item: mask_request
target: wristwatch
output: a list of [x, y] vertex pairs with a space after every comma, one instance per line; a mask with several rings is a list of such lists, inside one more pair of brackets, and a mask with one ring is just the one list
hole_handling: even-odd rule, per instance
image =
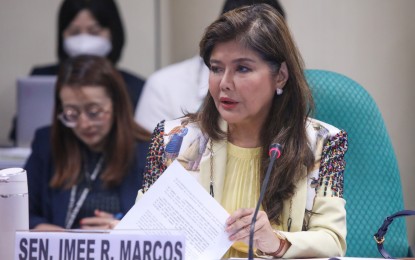
[[280, 241], [280, 243], [279, 247], [275, 252], [269, 253], [265, 253], [260, 250], [256, 250], [257, 252], [256, 251], [257, 256], [261, 257], [262, 258], [272, 259], [275, 258], [281, 258], [282, 254], [281, 256], [279, 255], [284, 248], [287, 242], [286, 238], [284, 234], [277, 230], [273, 230], [273, 231], [276, 236]]

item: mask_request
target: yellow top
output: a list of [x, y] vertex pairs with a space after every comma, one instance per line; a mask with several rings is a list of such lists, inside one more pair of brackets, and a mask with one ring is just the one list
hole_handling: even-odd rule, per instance
[[[228, 142], [227, 147], [227, 153], [226, 174], [224, 182], [222, 201], [222, 205], [230, 214], [236, 210], [242, 208], [255, 208], [259, 197], [260, 184], [259, 181], [259, 171], [261, 156], [261, 148], [242, 148], [234, 145]], [[236, 241], [224, 256], [225, 258], [232, 257], [247, 257], [248, 247], [245, 243], [237, 242]]]

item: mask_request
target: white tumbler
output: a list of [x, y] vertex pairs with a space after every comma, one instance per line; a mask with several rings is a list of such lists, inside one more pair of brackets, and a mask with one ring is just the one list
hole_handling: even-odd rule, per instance
[[16, 230], [28, 230], [29, 226], [28, 199], [28, 191], [26, 170], [19, 168], [7, 168], [9, 169], [0, 170], [0, 259], [9, 260], [13, 259], [14, 255], [15, 235]]

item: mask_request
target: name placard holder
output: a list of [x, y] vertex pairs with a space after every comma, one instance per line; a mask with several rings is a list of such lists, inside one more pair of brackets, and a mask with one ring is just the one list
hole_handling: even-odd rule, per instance
[[120, 230], [108, 232], [88, 232], [77, 230], [72, 231], [71, 230], [60, 232], [45, 232], [23, 231], [16, 232], [14, 259], [49, 260], [79, 260], [77, 259], [90, 260], [96, 259], [103, 260], [160, 259], [185, 259], [185, 238], [184, 234], [176, 231], [162, 232], [158, 231], [150, 232], [132, 231]]

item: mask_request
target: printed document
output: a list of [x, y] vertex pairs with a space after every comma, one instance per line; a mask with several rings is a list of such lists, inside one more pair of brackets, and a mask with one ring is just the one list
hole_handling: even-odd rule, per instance
[[120, 222], [115, 229], [135, 229], [152, 234], [158, 230], [164, 234], [170, 230], [181, 231], [185, 233], [185, 252], [186, 259], [220, 259], [232, 245], [225, 230], [225, 223], [229, 215], [226, 211], [197, 181], [191, 174], [187, 172], [179, 162], [174, 161], [152, 186], [130, 210]]

